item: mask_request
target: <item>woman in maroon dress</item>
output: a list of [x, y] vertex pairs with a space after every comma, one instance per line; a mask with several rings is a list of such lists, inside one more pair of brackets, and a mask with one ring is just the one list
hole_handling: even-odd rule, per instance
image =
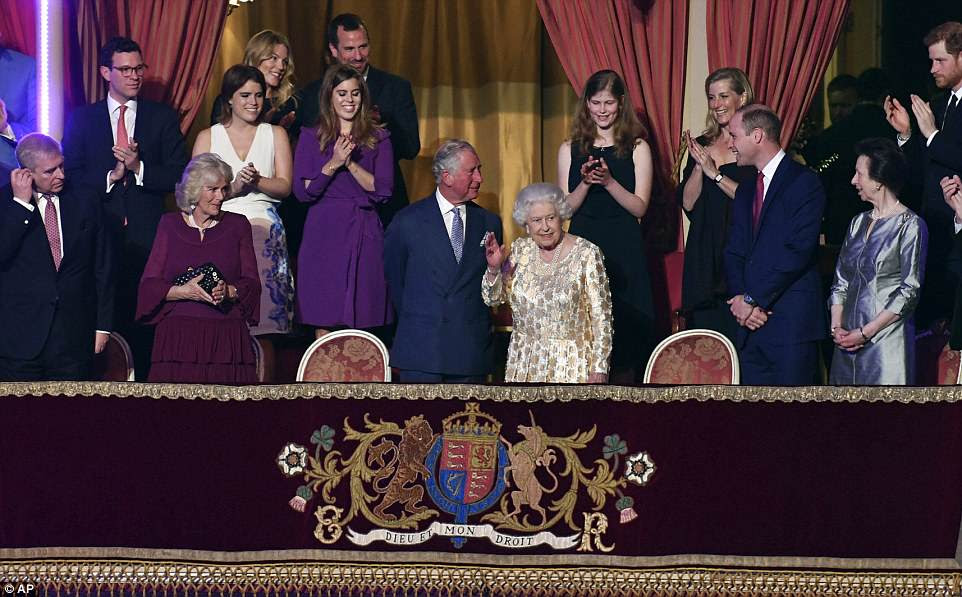
[[[206, 153], [193, 157], [175, 191], [179, 212], [166, 214], [162, 217], [139, 288], [137, 311], [137, 321], [156, 325], [149, 382], [256, 384], [255, 359], [248, 325], [256, 325], [259, 314], [260, 285], [253, 248], [251, 227], [245, 216], [221, 211], [221, 203], [228, 198], [233, 174], [231, 168], [214, 154]], [[191, 269], [211, 262], [223, 276], [209, 292], [200, 286], [205, 274], [197, 275], [184, 284], [176, 285], [174, 280]]]

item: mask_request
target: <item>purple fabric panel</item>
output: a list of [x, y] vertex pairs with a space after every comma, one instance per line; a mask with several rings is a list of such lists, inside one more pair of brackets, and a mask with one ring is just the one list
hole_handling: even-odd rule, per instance
[[[611, 523], [604, 540], [617, 546], [612, 555], [630, 556], [692, 553], [759, 556], [826, 556], [860, 558], [954, 558], [962, 506], [962, 424], [962, 404], [680, 402], [643, 404], [591, 401], [543, 404], [481, 402], [481, 410], [502, 422], [501, 435], [513, 444], [521, 440], [517, 425], [530, 425], [529, 410], [548, 435], [561, 438], [597, 425], [596, 437], [577, 454], [586, 467], [601, 459], [605, 436], [617, 433], [627, 444], [627, 454], [647, 450], [658, 467], [647, 487], [626, 486], [639, 519], [621, 525], [611, 497], [603, 508]], [[309, 438], [323, 424], [335, 428], [334, 448], [349, 457], [357, 443], [344, 440], [343, 421], [363, 431], [363, 415], [401, 425], [413, 415], [423, 414], [437, 434], [443, 418], [463, 409], [465, 402], [444, 400], [299, 400], [224, 402], [128, 398], [0, 397], [0, 418], [6, 422], [0, 441], [0, 547], [91, 546], [206, 549], [222, 551], [326, 548], [314, 539], [314, 508], [323, 503], [317, 495], [302, 514], [287, 506], [302, 479], [283, 477], [274, 461], [284, 444], [295, 441], [313, 451]], [[375, 542], [364, 550], [454, 551], [450, 539], [435, 537], [417, 547], [395, 547]], [[482, 553], [505, 553], [486, 541], [470, 540], [461, 550]], [[341, 481], [335, 493], [339, 507], [349, 507], [349, 483]], [[591, 510], [591, 502], [581, 489], [576, 518]], [[349, 526], [360, 533], [374, 528], [366, 519], [356, 518]], [[342, 537], [333, 549], [359, 549]], [[559, 553], [540, 546], [522, 553]], [[544, 495], [543, 506], [560, 497], [558, 492]], [[549, 529], [563, 535], [573, 534], [566, 526]], [[444, 512], [434, 520], [453, 521]], [[479, 513], [467, 522], [481, 523]], [[425, 494], [424, 505], [435, 507]]]

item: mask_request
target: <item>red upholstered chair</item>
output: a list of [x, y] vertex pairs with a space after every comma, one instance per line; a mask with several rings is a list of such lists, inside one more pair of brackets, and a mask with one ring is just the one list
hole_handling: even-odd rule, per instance
[[962, 367], [960, 367], [960, 351], [951, 349], [947, 343], [938, 357], [938, 385], [962, 385]]
[[128, 343], [118, 332], [112, 332], [109, 336], [105, 349], [94, 357], [91, 367], [91, 379], [97, 381], [135, 381], [132, 352]]
[[644, 383], [670, 384], [717, 384], [726, 385], [739, 383], [740, 375], [737, 354], [730, 340], [720, 333], [705, 329], [692, 329], [673, 334], [658, 344], [651, 356], [647, 365], [644, 377]]
[[384, 344], [375, 336], [362, 330], [349, 329], [332, 332], [314, 341], [306, 350], [301, 360], [296, 377], [296, 381], [339, 382], [391, 382], [388, 352]]

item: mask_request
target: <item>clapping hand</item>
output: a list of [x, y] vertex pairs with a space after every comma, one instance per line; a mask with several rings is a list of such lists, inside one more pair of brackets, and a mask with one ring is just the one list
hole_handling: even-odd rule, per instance
[[339, 167], [345, 166], [350, 159], [351, 155], [355, 148], [356, 144], [351, 137], [342, 135], [341, 134], [335, 142], [333, 150], [333, 157], [332, 161]]
[[955, 214], [956, 222], [962, 224], [962, 179], [956, 174], [951, 177], [946, 176], [941, 179], [940, 183], [946, 203], [951, 207]]
[[718, 169], [716, 163], [706, 149], [691, 136], [690, 131], [686, 131], [688, 150], [689, 154], [706, 176], [713, 179], [718, 175]]
[[260, 174], [254, 165], [249, 162], [239, 171], [235, 177], [233, 190], [234, 194], [239, 194], [246, 189], [255, 188], [260, 178]]
[[11, 185], [13, 196], [19, 199], [31, 202], [33, 193], [33, 176], [29, 169], [23, 168], [18, 168], [11, 171], [10, 175]]
[[[139, 145], [133, 138], [129, 138], [127, 147], [123, 147], [116, 145], [112, 147], [113, 155], [117, 159], [118, 163], [111, 175], [117, 172], [121, 165], [127, 170], [138, 172], [140, 168], [139, 151]], [[123, 177], [122, 172], [117, 179]]]
[[901, 137], [905, 138], [909, 136], [911, 129], [909, 116], [907, 111], [900, 103], [897, 99], [891, 96], [886, 96], [884, 103], [884, 110], [888, 121], [893, 128], [898, 132]]
[[920, 132], [926, 139], [938, 130], [935, 123], [935, 117], [929, 104], [913, 93], [911, 96], [912, 109], [918, 123]]

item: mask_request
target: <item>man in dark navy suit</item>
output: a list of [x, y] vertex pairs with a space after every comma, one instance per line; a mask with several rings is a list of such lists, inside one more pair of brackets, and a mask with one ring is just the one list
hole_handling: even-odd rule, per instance
[[[911, 95], [911, 108], [916, 120], [920, 134], [913, 134], [909, 112], [897, 99], [889, 97], [884, 101], [887, 119], [897, 133], [897, 141], [911, 163], [912, 171], [921, 174], [923, 193], [921, 212], [928, 226], [929, 240], [925, 282], [916, 315], [919, 327], [924, 327], [941, 318], [947, 318], [952, 314], [954, 282], [949, 274], [950, 269], [958, 269], [959, 256], [949, 259], [954, 234], [962, 227], [962, 221], [953, 225], [954, 213], [944, 200], [940, 180], [962, 173], [962, 69], [962, 23], [950, 21], [933, 28], [923, 40], [931, 62], [930, 72], [937, 87], [948, 93], [935, 99], [929, 104], [916, 95]], [[959, 277], [962, 271], [954, 271], [955, 276]]]
[[109, 239], [98, 202], [65, 184], [64, 160], [59, 143], [45, 135], [35, 133], [22, 137], [15, 155], [22, 166], [10, 172], [11, 184], [0, 189], [0, 380], [86, 380], [92, 356], [104, 349], [112, 323], [114, 291]]
[[816, 250], [826, 197], [817, 174], [788, 157], [780, 146], [781, 122], [769, 107], [755, 104], [740, 108], [730, 122], [730, 146], [736, 155], [738, 165], [751, 165], [759, 170], [756, 184], [740, 184], [734, 198], [728, 242], [725, 249], [725, 265], [729, 290], [734, 296], [728, 301], [733, 315], [740, 326], [737, 340], [743, 383], [747, 385], [806, 385], [814, 382], [817, 358], [817, 342], [827, 336], [825, 311], [816, 264]]
[[68, 122], [64, 140], [67, 179], [101, 197], [109, 228], [114, 236], [118, 255], [117, 326], [132, 345], [138, 378], [145, 379], [150, 360], [151, 329], [133, 323], [138, 284], [151, 249], [159, 220], [164, 210], [165, 195], [173, 191], [187, 163], [187, 152], [176, 112], [168, 106], [138, 98], [147, 70], [139, 44], [126, 38], [114, 37], [100, 51], [100, 73], [107, 84], [107, 99], [76, 110]]
[[[420, 151], [420, 143], [417, 113], [410, 82], [398, 76], [376, 68], [369, 64], [370, 45], [367, 27], [359, 16], [345, 12], [333, 18], [328, 25], [326, 34], [331, 60], [354, 68], [363, 74], [370, 93], [372, 108], [375, 118], [389, 130], [394, 151], [394, 191], [390, 200], [378, 208], [383, 225], [387, 227], [394, 215], [409, 202], [406, 188], [399, 166], [399, 159], [413, 160]], [[306, 126], [315, 126], [318, 114], [318, 94], [321, 84], [321, 78], [306, 86], [300, 93], [302, 105], [301, 110], [302, 120]]]
[[437, 183], [437, 192], [399, 211], [386, 233], [384, 250], [385, 272], [397, 314], [397, 330], [391, 353], [391, 365], [400, 369], [400, 381], [407, 383], [481, 383], [491, 368], [492, 346], [489, 311], [481, 299], [480, 284], [487, 266], [483, 242], [489, 231], [502, 243], [502, 225], [499, 217], [473, 203], [482, 182], [481, 163], [473, 147], [464, 140], [450, 140], [442, 143], [435, 156], [432, 169]]

